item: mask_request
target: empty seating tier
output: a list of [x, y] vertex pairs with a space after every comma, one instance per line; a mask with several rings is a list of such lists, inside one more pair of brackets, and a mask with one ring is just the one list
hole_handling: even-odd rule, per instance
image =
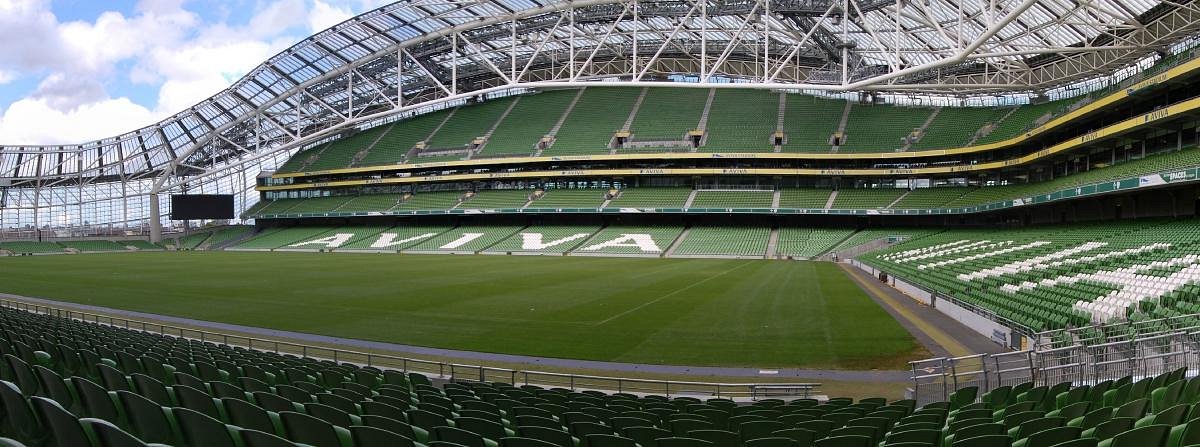
[[804, 209], [823, 209], [828, 201], [831, 191], [827, 189], [809, 188], [790, 188], [780, 190], [780, 208]]
[[774, 191], [756, 190], [698, 190], [690, 208], [771, 208], [774, 195]]
[[683, 141], [685, 133], [697, 128], [709, 94], [709, 89], [691, 88], [669, 88], [655, 87], [648, 88], [645, 97], [631, 126], [634, 141]]
[[521, 208], [529, 201], [529, 197], [533, 194], [533, 190], [485, 190], [477, 192], [459, 206], [459, 208], [470, 209], [517, 209]]
[[1097, 322], [1121, 321], [1143, 313], [1153, 316], [1173, 312], [1195, 313], [1190, 309], [1200, 309], [1200, 287], [1194, 287], [1200, 279], [1194, 267], [1200, 254], [1200, 229], [1193, 222], [1184, 220], [1150, 220], [1146, 221], [1114, 221], [1101, 224], [1026, 228], [1017, 230], [953, 230], [903, 243], [858, 258], [895, 276], [992, 312], [999, 316], [1035, 331], [1082, 326]]
[[515, 99], [507, 97], [487, 100], [478, 104], [459, 106], [454, 113], [427, 142], [427, 147], [431, 149], [468, 149], [474, 140], [483, 136], [499, 121], [501, 117]]
[[786, 100], [784, 130], [786, 134], [786, 143], [783, 149], [786, 152], [828, 152], [830, 148], [830, 137], [837, 132], [846, 101], [838, 100], [822, 99], [800, 94], [788, 94]]
[[596, 208], [601, 206], [606, 199], [607, 189], [552, 189], [546, 191], [538, 198], [528, 204], [530, 208], [546, 208], [550, 209], [563, 208]]
[[761, 257], [765, 256], [771, 229], [764, 227], [696, 227], [689, 229], [673, 254], [678, 255], [736, 256], [741, 257]]
[[660, 208], [682, 208], [693, 191], [689, 188], [650, 188], [630, 188], [621, 190], [620, 194], [610, 202], [610, 207]]
[[463, 226], [443, 233], [431, 238], [422, 241], [408, 248], [411, 251], [449, 252], [472, 253], [478, 252], [494, 245], [502, 240], [509, 238], [524, 227], [520, 226]]
[[[442, 110], [412, 117], [392, 124], [390, 129], [356, 165], [365, 166], [395, 164], [404, 162], [409, 151], [422, 142], [443, 122], [450, 111]], [[413, 159], [408, 162], [418, 162]]]
[[649, 255], [663, 255], [684, 229], [680, 226], [654, 226], [646, 227], [610, 226], [597, 233], [586, 242], [573, 251], [574, 254], [626, 254]]
[[773, 135], [776, 130], [779, 97], [778, 93], [760, 90], [743, 90], [717, 89], [706, 126], [707, 141], [700, 149], [707, 152], [773, 152]]
[[837, 196], [832, 205], [832, 209], [874, 209], [885, 208], [901, 196], [906, 190], [896, 188], [880, 189], [850, 188], [839, 189]]
[[776, 256], [786, 256], [798, 258], [814, 258], [823, 254], [854, 233], [854, 230], [842, 229], [788, 228], [779, 228]]
[[53, 242], [14, 241], [0, 242], [0, 250], [4, 250], [19, 254], [27, 254], [60, 253], [64, 251], [63, 246]]
[[507, 253], [532, 253], [555, 254], [564, 253], [580, 245], [590, 236], [597, 231], [598, 227], [580, 226], [533, 226], [524, 229], [517, 233], [485, 250], [486, 252]]
[[536, 152], [538, 142], [552, 129], [578, 91], [573, 89], [549, 91], [537, 94], [521, 96], [519, 101], [496, 130], [489, 138], [478, 157], [509, 155], [526, 156]]
[[916, 107], [906, 108], [890, 106], [868, 105], [854, 104], [851, 109], [845, 133], [845, 140], [838, 149], [847, 152], [886, 152], [898, 150], [904, 145], [904, 138], [922, 125], [931, 115], [933, 109]]
[[542, 155], [575, 155], [606, 154], [610, 152], [609, 144], [614, 134], [622, 128], [641, 90], [637, 89], [613, 87], [587, 87], [573, 109], [566, 118], [556, 135], [554, 144]]

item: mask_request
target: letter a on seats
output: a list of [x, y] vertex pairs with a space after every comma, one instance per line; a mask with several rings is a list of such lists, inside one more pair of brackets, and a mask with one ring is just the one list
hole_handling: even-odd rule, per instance
[[587, 237], [591, 233], [579, 233], [556, 240], [548, 242], [543, 242], [543, 233], [521, 233], [522, 239], [522, 250], [541, 250], [559, 245]]
[[662, 251], [649, 234], [623, 234], [619, 237], [614, 239], [589, 246], [581, 249], [581, 251], [594, 251], [606, 248], [623, 247], [637, 248], [644, 252], [658, 253]]
[[317, 239], [288, 245], [288, 247], [301, 247], [311, 245], [322, 245], [328, 248], [337, 248], [344, 244], [356, 235], [352, 233], [339, 233], [332, 236]]

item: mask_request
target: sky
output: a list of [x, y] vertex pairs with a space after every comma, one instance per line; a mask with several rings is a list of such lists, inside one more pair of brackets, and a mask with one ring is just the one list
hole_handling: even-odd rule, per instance
[[225, 88], [265, 60], [310, 35], [394, 0], [0, 0], [0, 145], [30, 145], [82, 143], [125, 133], [151, 124], [191, 106]]

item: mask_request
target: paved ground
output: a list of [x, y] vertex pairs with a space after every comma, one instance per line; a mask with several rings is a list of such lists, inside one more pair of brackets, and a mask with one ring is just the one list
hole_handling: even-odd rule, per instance
[[981, 334], [954, 320], [930, 306], [926, 306], [896, 289], [881, 283], [860, 269], [844, 263], [839, 264], [851, 279], [862, 288], [935, 356], [944, 357], [956, 357], [982, 353], [996, 353], [1007, 352], [1007, 349]]
[[[796, 369], [782, 369], [766, 371], [756, 368], [674, 366], [549, 358], [454, 350], [351, 339], [182, 318], [0, 293], [1, 298], [136, 320], [147, 320], [172, 325], [218, 332], [234, 332], [261, 338], [293, 341], [301, 343], [343, 346], [349, 350], [388, 351], [400, 356], [454, 358], [463, 362], [519, 364], [528, 365], [525, 369], [582, 369], [620, 374], [648, 373], [703, 377], [708, 376], [758, 378], [774, 377], [778, 378], [793, 377], [807, 381], [898, 382], [910, 380], [910, 371], [863, 371]], [[930, 307], [921, 304], [890, 287], [880, 284], [857, 268], [842, 264], [847, 274], [935, 356], [958, 356], [984, 352], [1004, 352], [1002, 347]]]

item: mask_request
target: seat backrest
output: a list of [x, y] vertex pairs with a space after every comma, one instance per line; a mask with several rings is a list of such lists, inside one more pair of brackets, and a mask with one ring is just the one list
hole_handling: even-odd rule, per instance
[[65, 447], [86, 446], [90, 444], [89, 439], [75, 416], [51, 399], [38, 396], [30, 397], [30, 401], [35, 412], [43, 423], [49, 428], [49, 439], [46, 445], [51, 446]]
[[171, 409], [177, 423], [185, 445], [192, 447], [238, 447], [227, 428], [223, 422], [202, 413], [186, 408], [179, 407]]
[[133, 435], [122, 430], [108, 421], [92, 418], [85, 418], [80, 420], [80, 423], [88, 428], [96, 437], [98, 441], [98, 447], [145, 447], [146, 444], [139, 440]]
[[85, 414], [91, 417], [105, 420], [114, 421], [118, 420], [119, 414], [115, 405], [109, 396], [108, 391], [98, 384], [88, 379], [81, 377], [75, 376], [70, 379], [82, 406]]
[[281, 438], [273, 434], [261, 431], [246, 429], [238, 430], [238, 435], [242, 441], [243, 447], [295, 447], [294, 443], [283, 438]]
[[172, 389], [178, 402], [179, 406], [199, 412], [211, 418], [221, 418], [220, 413], [213, 398], [204, 391], [185, 385], [177, 385], [172, 385]]
[[382, 429], [405, 437], [417, 442], [416, 436], [411, 425], [406, 422], [385, 416], [375, 415], [363, 415], [359, 417], [364, 425]]
[[272, 420], [266, 410], [243, 400], [232, 398], [222, 398], [220, 401], [230, 422], [234, 425], [246, 429], [273, 432], [274, 428]]
[[715, 447], [715, 444], [711, 442], [694, 438], [684, 437], [668, 437], [658, 439], [656, 443], [656, 447]]
[[436, 427], [432, 433], [435, 440], [455, 443], [467, 447], [486, 447], [482, 436], [462, 429], [445, 426], [440, 427]]
[[395, 447], [415, 447], [413, 440], [398, 434], [380, 428], [368, 426], [360, 426], [356, 425], [349, 428], [353, 442], [356, 447], [384, 446]]
[[116, 391], [119, 402], [130, 425], [133, 434], [145, 442], [171, 444], [174, 440], [174, 434], [163, 408], [158, 404], [131, 391]]
[[316, 447], [341, 447], [341, 442], [333, 426], [325, 421], [306, 414], [294, 412], [280, 412], [279, 417], [288, 439], [295, 442], [306, 444]]

